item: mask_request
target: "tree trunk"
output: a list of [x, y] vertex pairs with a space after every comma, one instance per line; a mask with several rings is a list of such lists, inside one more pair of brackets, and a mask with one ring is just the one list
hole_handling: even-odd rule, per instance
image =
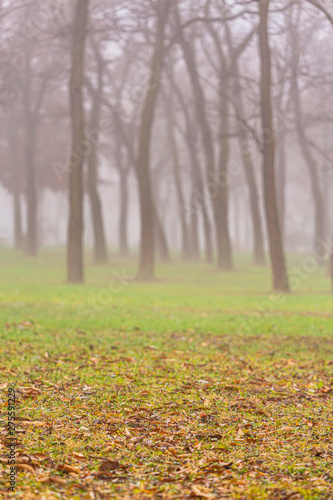
[[333, 245], [332, 243], [332, 248], [330, 257], [329, 262], [330, 266], [330, 270], [331, 286], [331, 290], [333, 294]]
[[233, 265], [232, 246], [229, 227], [229, 179], [228, 170], [230, 155], [229, 136], [228, 138], [230, 120], [229, 116], [230, 108], [229, 104], [230, 70], [228, 66], [223, 47], [218, 35], [210, 23], [208, 28], [214, 40], [219, 60], [220, 99], [220, 124], [219, 157], [217, 169], [217, 178], [216, 183], [219, 188], [215, 200], [216, 207], [214, 211], [218, 229], [216, 233], [218, 249], [218, 260], [217, 264], [218, 268], [226, 270], [233, 270]]
[[281, 230], [282, 239], [284, 240], [285, 232], [285, 222], [286, 204], [285, 200], [286, 182], [286, 151], [285, 136], [286, 135], [282, 134], [278, 143], [278, 198], [279, 218]]
[[25, 192], [27, 208], [27, 231], [25, 241], [25, 254], [28, 256], [36, 256], [37, 252], [37, 198], [36, 187], [35, 164], [36, 127], [36, 122], [35, 117], [32, 111], [32, 90], [31, 86], [32, 82], [31, 65], [31, 48], [29, 42], [25, 49], [25, 78], [23, 94], [23, 109], [25, 133], [25, 150], [26, 172], [26, 188]]
[[30, 123], [28, 131], [26, 133], [26, 141], [25, 152], [27, 173], [26, 182], [26, 192], [27, 214], [27, 230], [25, 242], [25, 252], [27, 256], [36, 256], [37, 252], [37, 199], [35, 177], [35, 160], [34, 156], [35, 136], [35, 131], [33, 130], [35, 125]]
[[296, 127], [299, 145], [303, 158], [308, 169], [315, 209], [315, 224], [314, 249], [324, 241], [326, 236], [325, 231], [325, 206], [318, 173], [316, 161], [315, 160], [311, 148], [308, 143], [303, 126], [304, 120], [301, 105], [299, 91], [297, 81], [296, 75], [292, 84], [293, 90], [293, 100], [295, 109], [296, 121]]
[[182, 259], [186, 261], [190, 259], [191, 256], [190, 251], [190, 247], [189, 232], [186, 217], [185, 201], [182, 184], [181, 176], [181, 172], [178, 149], [174, 129], [174, 122], [172, 100], [172, 96], [165, 96], [165, 109], [167, 124], [168, 137], [171, 148], [173, 159], [173, 170], [178, 206], [178, 210], [181, 224], [182, 240]]
[[170, 0], [160, 0], [157, 6], [158, 13], [156, 39], [151, 63], [148, 90], [144, 103], [142, 112], [139, 136], [139, 145], [138, 156], [136, 164], [136, 170], [138, 181], [140, 200], [141, 233], [140, 244], [140, 252], [139, 267], [137, 279], [142, 280], [150, 280], [154, 279], [154, 208], [151, 185], [150, 164], [150, 150], [153, 120], [160, 83], [161, 75], [165, 52], [164, 44], [165, 30], [170, 4]]
[[[91, 152], [88, 157], [88, 168], [87, 187], [89, 198], [93, 225], [94, 241], [94, 260], [96, 264], [107, 264], [107, 249], [102, 210], [102, 206], [100, 196], [98, 190], [98, 156], [96, 138], [91, 136], [90, 142]], [[90, 124], [90, 131], [93, 136], [100, 127], [100, 112], [102, 100], [103, 84], [102, 64], [96, 53], [97, 58], [98, 72], [98, 89], [91, 89], [92, 97], [92, 106]]]
[[[226, 213], [223, 212], [225, 200], [223, 199], [224, 193], [220, 186], [220, 179], [216, 178], [215, 171], [215, 157], [212, 136], [205, 110], [206, 108], [204, 94], [198, 76], [195, 57], [191, 47], [183, 35], [178, 9], [176, 9], [177, 19], [177, 26], [179, 31], [178, 38], [182, 49], [192, 85], [198, 122], [201, 130], [204, 151], [206, 163], [206, 178], [207, 186], [211, 186], [213, 191], [209, 198], [212, 205], [217, 243], [218, 259], [218, 266], [229, 270], [232, 265], [228, 251], [228, 241], [225, 241], [227, 233], [227, 229], [224, 225], [226, 220]], [[223, 168], [220, 162], [220, 169]]]
[[20, 188], [20, 174], [18, 166], [19, 161], [17, 151], [18, 151], [17, 130], [18, 123], [16, 119], [14, 119], [14, 113], [11, 112], [7, 117], [8, 123], [8, 142], [11, 158], [11, 163], [12, 181], [11, 186], [13, 197], [14, 219], [14, 246], [16, 250], [23, 250], [23, 237], [22, 220]]
[[23, 246], [23, 240], [22, 219], [21, 204], [20, 195], [19, 191], [15, 190], [13, 194], [14, 212], [14, 246], [16, 250], [22, 250]]
[[71, 154], [71, 161], [69, 177], [69, 219], [68, 234], [67, 257], [67, 270], [68, 282], [73, 283], [82, 283], [84, 280], [83, 257], [83, 166], [84, 160], [80, 149], [84, 143], [84, 116], [83, 93], [84, 66], [86, 33], [88, 21], [88, 8], [89, 0], [77, 0], [75, 17], [73, 30], [72, 63], [70, 87], [71, 105], [72, 143], [72, 152], [76, 152], [75, 158]]
[[156, 242], [156, 248], [161, 260], [166, 263], [170, 261], [170, 256], [168, 244], [164, 228], [162, 223], [158, 212], [156, 206], [154, 208], [154, 214], [155, 228], [154, 235]]
[[[191, 240], [190, 244], [191, 250], [191, 255], [194, 259], [198, 260], [200, 257], [200, 253], [199, 232], [199, 220], [197, 211], [191, 211], [190, 222]], [[192, 199], [195, 195], [195, 193], [193, 190], [192, 193]]]
[[219, 186], [219, 191], [216, 200], [218, 219], [217, 225], [221, 229], [217, 232], [218, 246], [218, 268], [226, 270], [233, 270], [233, 265], [232, 248], [229, 227], [229, 185], [228, 168], [230, 153], [228, 133], [229, 133], [229, 106], [227, 94], [229, 86], [229, 80], [228, 75], [224, 74], [221, 82], [220, 97], [220, 122], [220, 149], [218, 169], [218, 176], [217, 183]]
[[[265, 257], [263, 229], [262, 224], [262, 220], [260, 212], [259, 195], [256, 179], [254, 166], [252, 158], [250, 145], [246, 134], [243, 138], [241, 135], [239, 140], [241, 157], [244, 169], [245, 177], [249, 194], [252, 223], [254, 248], [253, 249], [253, 261], [254, 265], [265, 265], [266, 261]], [[233, 83], [234, 93], [234, 99], [237, 104], [239, 113], [241, 117], [244, 117], [244, 106], [241, 86], [238, 78], [236, 77]], [[238, 75], [238, 63], [236, 59], [233, 62], [232, 72], [236, 75]]]
[[[252, 159], [249, 155], [248, 143], [246, 142], [241, 145], [241, 150], [242, 160], [244, 167], [245, 176], [249, 193], [250, 199], [251, 218], [252, 222], [254, 244], [253, 255], [253, 261], [254, 265], [262, 266], [266, 264], [264, 245], [264, 240], [262, 222], [259, 204], [259, 194], [256, 182]], [[245, 143], [245, 148], [243, 148]]]
[[314, 248], [322, 244], [326, 237], [325, 230], [325, 206], [323, 194], [318, 173], [317, 165], [307, 138], [304, 127], [304, 117], [298, 81], [299, 59], [300, 55], [299, 38], [297, 30], [297, 26], [293, 25], [290, 18], [290, 30], [292, 41], [291, 45], [293, 49], [292, 56], [292, 69], [294, 73], [291, 85], [291, 95], [295, 112], [296, 124], [296, 128], [300, 150], [308, 170], [310, 178], [311, 186], [315, 209], [315, 229]]
[[269, 239], [270, 253], [273, 278], [273, 288], [278, 291], [289, 292], [290, 290], [282, 240], [280, 230], [276, 198], [275, 175], [275, 139], [273, 125], [271, 87], [271, 57], [268, 33], [268, 15], [270, 0], [260, 0], [259, 5], [260, 22], [259, 31], [259, 39], [261, 62], [261, 105], [263, 140], [263, 171], [264, 191], [266, 215]]
[[129, 254], [128, 233], [128, 204], [129, 200], [128, 193], [128, 173], [129, 171], [122, 168], [119, 170], [120, 182], [120, 205], [119, 228], [119, 235], [120, 255], [126, 258]]
[[214, 263], [214, 258], [212, 232], [211, 223], [209, 217], [207, 204], [205, 198], [204, 183], [197, 153], [197, 143], [193, 137], [192, 124], [188, 111], [188, 109], [181, 92], [174, 80], [170, 79], [173, 89], [177, 94], [185, 119], [186, 131], [184, 135], [185, 141], [188, 147], [193, 184], [191, 201], [189, 205], [189, 210], [192, 220], [196, 218], [199, 213], [201, 213], [203, 220], [203, 225], [205, 245], [205, 254], [206, 262], [210, 264]]

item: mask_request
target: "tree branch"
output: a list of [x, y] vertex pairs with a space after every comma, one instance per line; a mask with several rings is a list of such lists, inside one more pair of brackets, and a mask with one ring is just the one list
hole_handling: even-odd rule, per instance
[[317, 0], [305, 0], [309, 3], [315, 7], [323, 13], [332, 26], [333, 28], [333, 17], [328, 11], [325, 7], [318, 3]]

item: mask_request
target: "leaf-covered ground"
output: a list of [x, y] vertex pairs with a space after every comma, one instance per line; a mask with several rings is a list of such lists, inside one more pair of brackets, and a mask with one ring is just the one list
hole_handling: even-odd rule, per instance
[[[323, 269], [311, 274], [293, 295], [277, 304], [269, 293], [269, 275], [267, 270], [253, 269], [241, 257], [236, 272], [228, 275], [214, 273], [205, 266], [169, 266], [159, 269], [160, 282], [149, 284], [128, 283], [114, 275], [133, 275], [134, 263], [117, 261], [108, 268], [89, 268], [87, 286], [65, 286], [61, 257], [45, 254], [33, 264], [3, 251], [1, 255], [0, 316], [2, 327], [0, 343], [1, 433], [1, 458], [0, 497], [30, 499], [110, 499], [179, 499], [194, 498], [223, 499], [333, 499], [333, 298], [324, 290], [330, 287]], [[7, 492], [7, 389], [11, 384], [16, 387], [17, 485], [15, 494]]]

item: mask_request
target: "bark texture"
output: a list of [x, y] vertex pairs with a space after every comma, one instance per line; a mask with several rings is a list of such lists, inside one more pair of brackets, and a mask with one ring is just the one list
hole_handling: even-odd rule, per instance
[[259, 3], [260, 25], [259, 30], [259, 39], [261, 62], [261, 107], [263, 138], [263, 174], [265, 205], [268, 231], [271, 262], [273, 278], [273, 288], [278, 291], [289, 292], [290, 290], [281, 234], [280, 230], [276, 196], [275, 173], [275, 141], [273, 125], [273, 119], [271, 89], [272, 80], [271, 75], [271, 56], [268, 32], [268, 17], [270, 0], [261, 0]]

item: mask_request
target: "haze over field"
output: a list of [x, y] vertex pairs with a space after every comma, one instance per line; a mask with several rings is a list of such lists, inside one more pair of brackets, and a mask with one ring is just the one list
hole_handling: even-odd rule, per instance
[[332, 500], [333, 305], [333, 0], [0, 0], [0, 401], [2, 405], [0, 444], [0, 499], [147, 500], [205, 499], [260, 500]]
[[[183, 1], [130, 1], [92, 0], [86, 17], [86, 2], [81, 2], [81, 12], [75, 12], [75, 2], [29, 2], [17, 0], [1, 3], [1, 81], [0, 92], [1, 146], [0, 231], [3, 244], [24, 247], [26, 254], [35, 255], [39, 247], [65, 245], [68, 239], [68, 220], [75, 218], [79, 228], [69, 231], [78, 246], [95, 247], [95, 261], [105, 261], [108, 247], [118, 248], [122, 254], [139, 247], [147, 257], [143, 274], [152, 275], [153, 247], [165, 260], [170, 251], [178, 250], [184, 259], [197, 258], [200, 252], [212, 263], [215, 255], [221, 268], [232, 268], [232, 251], [254, 251], [254, 261], [260, 264], [272, 238], [278, 227], [270, 208], [278, 212], [280, 238], [287, 252], [312, 252], [315, 243], [330, 245], [332, 233], [333, 150], [332, 145], [332, 28], [330, 6], [314, 1], [271, 1], [267, 25], [269, 36], [267, 53], [263, 36], [267, 2]], [[81, 103], [71, 104], [69, 88], [71, 82], [82, 97]], [[70, 184], [80, 194], [75, 209], [67, 194]], [[266, 186], [266, 204], [262, 176], [272, 168], [276, 175]], [[78, 143], [74, 145], [75, 127], [84, 131]], [[264, 110], [266, 103], [272, 106], [273, 119], [271, 128], [268, 108]], [[84, 51], [73, 52], [76, 37]], [[73, 24], [75, 15], [79, 16], [78, 27]], [[275, 201], [269, 192], [277, 192]]]

